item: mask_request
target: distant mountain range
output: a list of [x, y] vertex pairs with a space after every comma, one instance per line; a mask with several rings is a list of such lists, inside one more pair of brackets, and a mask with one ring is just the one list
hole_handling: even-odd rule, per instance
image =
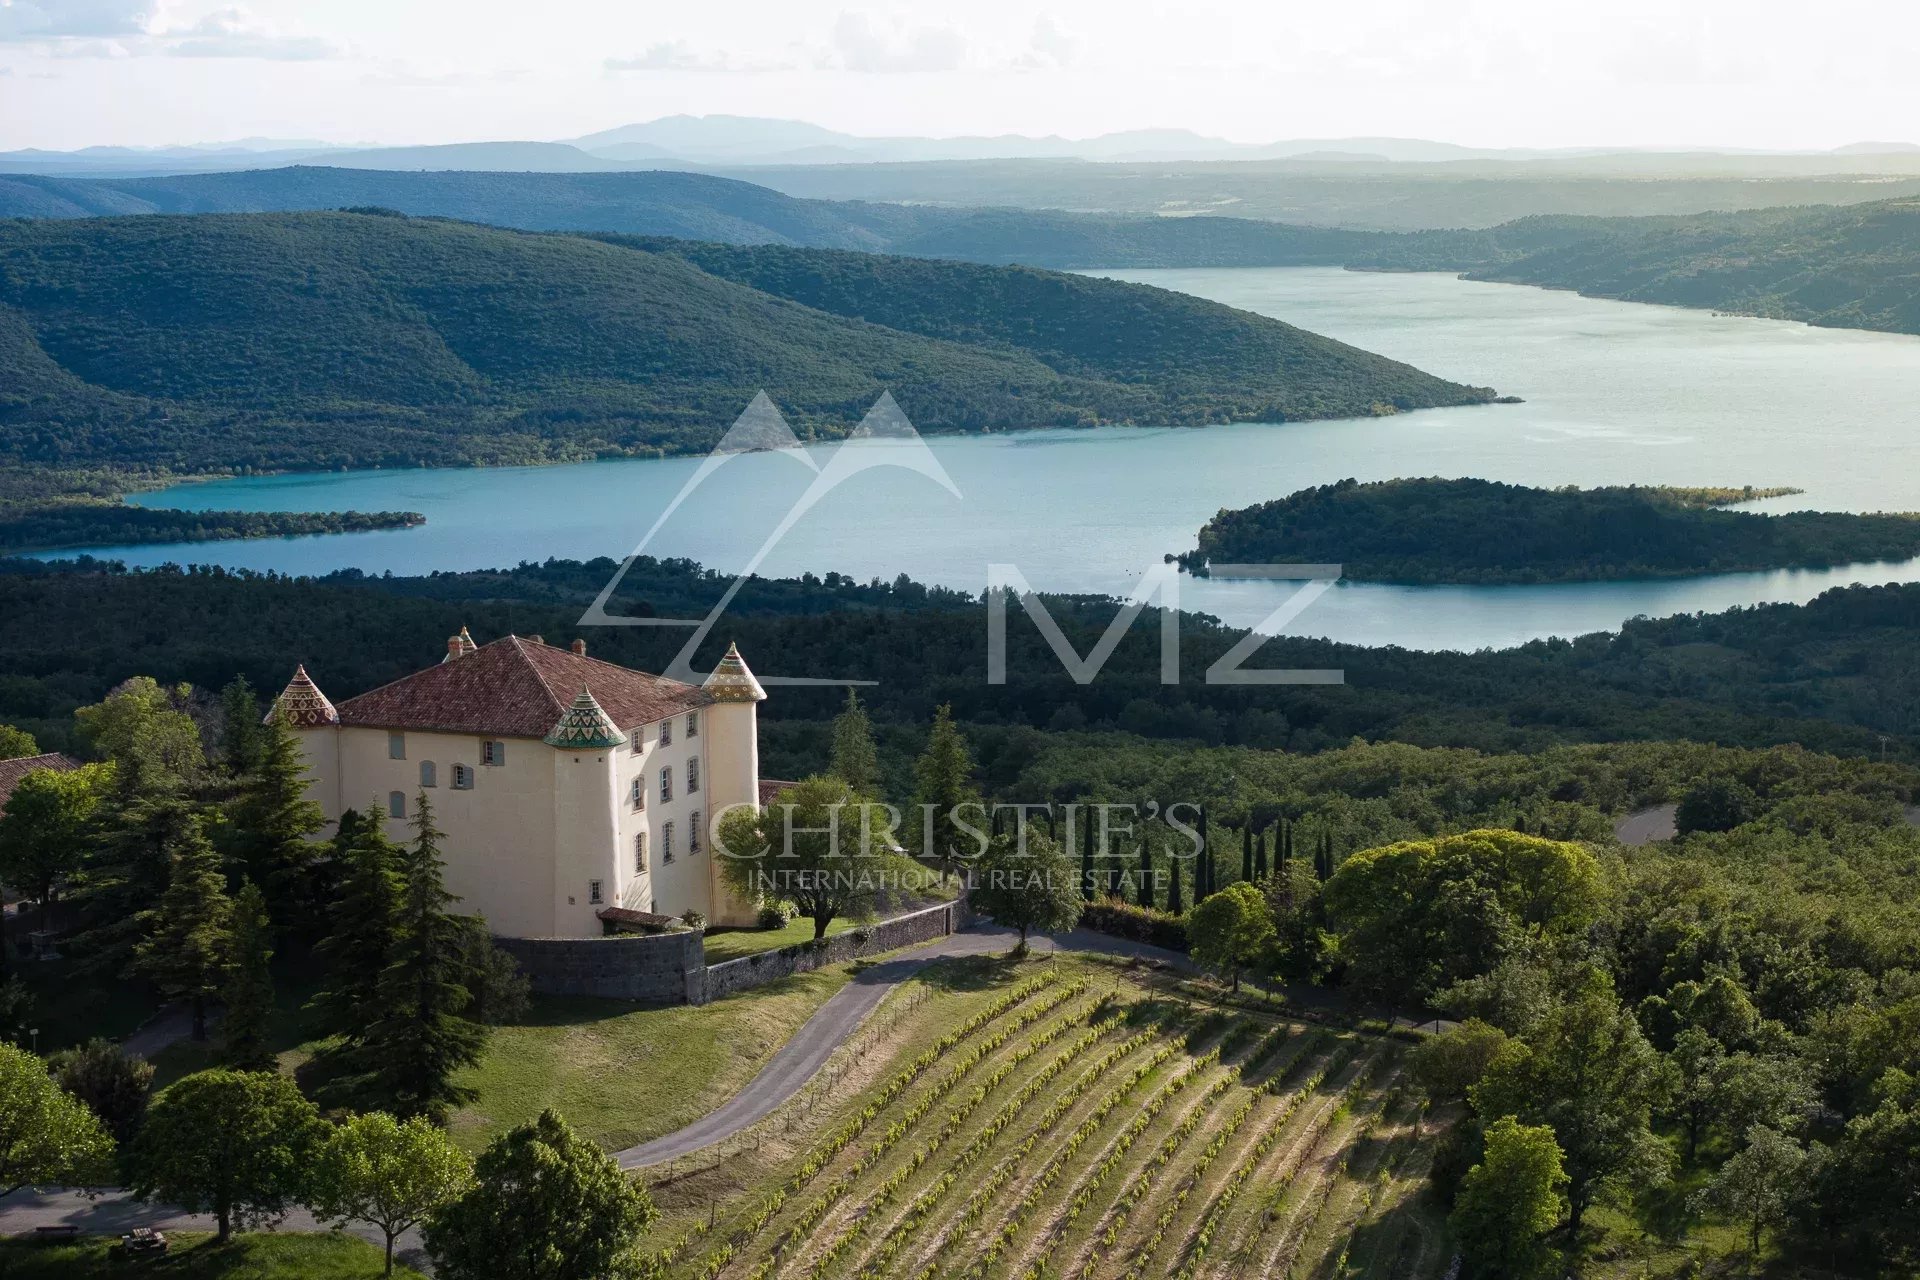
[[1601, 147], [1547, 149], [1479, 148], [1417, 139], [1358, 137], [1239, 143], [1178, 128], [1138, 129], [1079, 139], [1014, 134], [948, 137], [855, 135], [795, 120], [725, 115], [676, 115], [555, 141], [499, 141], [378, 147], [344, 146], [307, 140], [246, 139], [235, 142], [156, 148], [92, 147], [66, 152], [33, 150], [0, 153], [0, 172], [82, 175], [187, 173], [274, 166], [305, 161], [374, 169], [480, 169], [579, 172], [669, 166], [816, 165], [997, 160], [1066, 160], [1107, 162], [1272, 161], [1344, 165], [1570, 162], [1615, 168], [1672, 167], [1675, 156], [1715, 157], [1742, 165], [1795, 172], [1882, 171], [1920, 158], [1920, 146], [1901, 142], [1860, 142], [1826, 152], [1761, 152], [1732, 149]]

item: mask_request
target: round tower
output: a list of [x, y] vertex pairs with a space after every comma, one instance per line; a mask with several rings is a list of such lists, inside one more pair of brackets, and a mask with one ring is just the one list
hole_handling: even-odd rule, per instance
[[[708, 779], [706, 821], [713, 825], [732, 808], [743, 805], [758, 807], [760, 802], [757, 721], [757, 704], [768, 696], [741, 656], [736, 645], [731, 645], [702, 687], [713, 701], [704, 713], [707, 721], [703, 734]], [[757, 910], [754, 903], [742, 901], [727, 889], [720, 875], [720, 858], [717, 851], [708, 868], [713, 923], [752, 924]], [[703, 842], [712, 847], [712, 838]]]

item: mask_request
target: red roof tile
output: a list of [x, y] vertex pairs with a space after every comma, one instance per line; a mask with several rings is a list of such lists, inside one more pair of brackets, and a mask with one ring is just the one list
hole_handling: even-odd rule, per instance
[[781, 793], [797, 784], [791, 781], [762, 778], [758, 782], [758, 803], [763, 807], [771, 804]]
[[510, 635], [395, 682], [337, 704], [340, 725], [542, 739], [586, 686], [617, 727], [631, 729], [713, 701], [701, 688]]
[[22, 780], [30, 773], [44, 769], [59, 771], [69, 771], [82, 767], [82, 761], [61, 753], [48, 753], [29, 757], [0, 760], [0, 814], [4, 814], [7, 802]]

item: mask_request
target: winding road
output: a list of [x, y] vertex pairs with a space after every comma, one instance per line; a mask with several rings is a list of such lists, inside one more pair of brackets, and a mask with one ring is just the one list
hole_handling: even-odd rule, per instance
[[[1011, 949], [1016, 933], [987, 923], [895, 954], [866, 968], [817, 1010], [744, 1088], [712, 1112], [680, 1130], [614, 1154], [622, 1168], [639, 1170], [685, 1156], [727, 1139], [766, 1117], [801, 1089], [893, 990], [929, 963], [945, 957], [995, 953]], [[28, 1189], [0, 1199], [0, 1234], [26, 1234], [41, 1226], [75, 1226], [84, 1234], [119, 1235], [137, 1226], [176, 1230], [213, 1230], [213, 1219], [166, 1206], [142, 1203], [120, 1188], [95, 1191]], [[1057, 949], [1150, 958], [1184, 970], [1192, 967], [1186, 955], [1077, 929], [1048, 939]], [[425, 1261], [418, 1232], [409, 1231], [397, 1240], [396, 1259], [424, 1270]], [[325, 1229], [309, 1213], [298, 1209], [281, 1221], [282, 1228], [301, 1232]], [[383, 1242], [371, 1228], [359, 1223], [346, 1230], [378, 1246]]]

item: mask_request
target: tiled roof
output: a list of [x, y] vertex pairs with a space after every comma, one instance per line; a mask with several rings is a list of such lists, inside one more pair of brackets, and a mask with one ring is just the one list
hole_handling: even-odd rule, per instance
[[277, 713], [284, 712], [293, 727], [313, 727], [337, 723], [338, 717], [334, 707], [309, 677], [303, 665], [299, 665], [289, 683], [269, 707], [261, 723], [269, 723]]
[[624, 745], [628, 739], [610, 720], [589, 689], [583, 687], [569, 709], [565, 711], [543, 740], [549, 745], [565, 749], [604, 749]]
[[68, 771], [80, 768], [84, 762], [61, 753], [48, 753], [34, 756], [0, 760], [0, 814], [4, 813], [7, 802], [22, 780], [30, 773], [44, 769], [59, 771]]
[[758, 803], [763, 807], [772, 803], [781, 793], [797, 784], [791, 781], [762, 778], [758, 782]]
[[724, 656], [702, 686], [717, 702], [755, 702], [767, 699], [766, 693], [740, 655], [736, 645], [730, 644]]
[[473, 652], [337, 704], [340, 725], [543, 739], [571, 706], [582, 687], [588, 687], [615, 727], [634, 728], [713, 701], [696, 686], [629, 669], [513, 635], [479, 647]]

